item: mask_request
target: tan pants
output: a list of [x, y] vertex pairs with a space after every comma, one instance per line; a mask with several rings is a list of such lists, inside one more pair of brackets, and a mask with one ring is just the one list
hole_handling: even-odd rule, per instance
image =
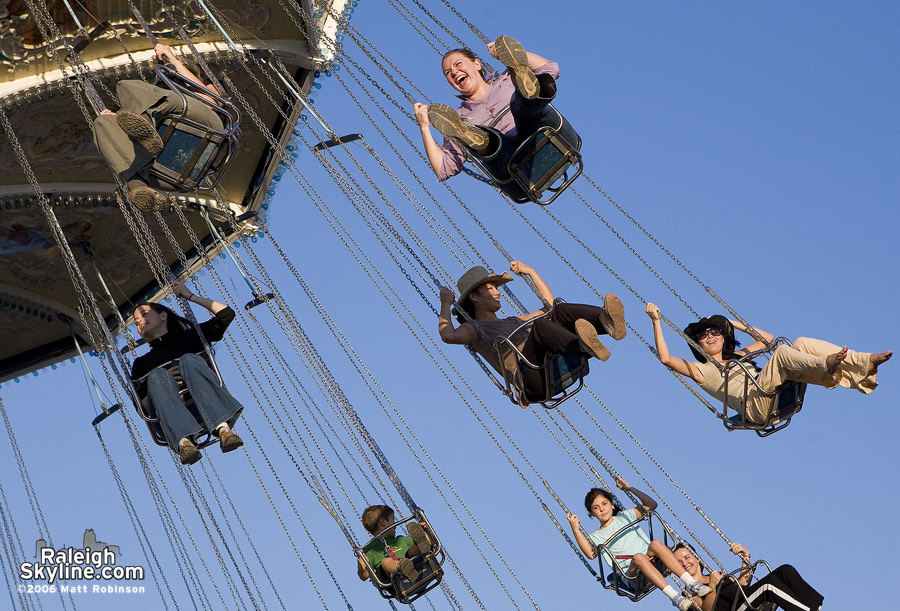
[[[828, 374], [826, 367], [826, 357], [841, 350], [840, 346], [822, 340], [800, 337], [795, 340], [792, 346], [779, 346], [767, 364], [763, 367], [757, 379], [761, 387], [767, 392], [771, 392], [786, 381], [794, 381], [823, 386], [830, 389], [839, 386], [858, 390], [866, 394], [871, 393], [877, 385], [875, 373], [870, 372], [871, 366], [870, 353], [864, 353], [848, 350], [846, 358], [842, 362], [835, 374]], [[751, 386], [749, 391], [745, 408], [747, 417], [754, 422], [762, 423], [766, 420], [774, 404], [772, 399], [761, 394], [755, 387]]]
[[[119, 127], [115, 115], [101, 115], [94, 120], [94, 142], [103, 157], [107, 160], [123, 182], [135, 176], [154, 162], [154, 157], [136, 143]], [[118, 82], [116, 91], [121, 107], [143, 115], [155, 125], [167, 114], [180, 113], [183, 107], [181, 97], [168, 90], [137, 80], [127, 80]], [[186, 117], [217, 130], [222, 130], [222, 122], [218, 115], [205, 104], [189, 98]]]

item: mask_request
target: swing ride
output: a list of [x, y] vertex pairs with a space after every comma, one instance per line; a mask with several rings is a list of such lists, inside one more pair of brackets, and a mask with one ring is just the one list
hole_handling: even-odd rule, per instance
[[[557, 357], [531, 363], [507, 336], [494, 343], [500, 363], [513, 358], [518, 366], [499, 380], [473, 352], [473, 360], [436, 342], [437, 290], [471, 265], [489, 265], [533, 246], [583, 281], [566, 288], [571, 299], [585, 287], [601, 296], [588, 277], [599, 265], [643, 303], [635, 278], [647, 271], [693, 314], [686, 293], [699, 292], [740, 321], [733, 308], [596, 185], [588, 140], [569, 144], [549, 129], [523, 144], [509, 171], [529, 197], [516, 203], [484, 186], [437, 186], [419, 149], [407, 101], [427, 98], [387, 44], [349, 18], [356, 1], [207, 0], [166, 5], [146, 0], [95, 6], [71, 0], [12, 2], [8, 28], [0, 31], [0, 100], [3, 104], [0, 209], [3, 213], [0, 282], [0, 382], [4, 391], [48, 367], [77, 361], [94, 404], [93, 441], [81, 450], [93, 478], [106, 485], [105, 512], [126, 515], [134, 537], [127, 559], [146, 568], [149, 608], [403, 608], [642, 608], [664, 602], [645, 579], [628, 579], [602, 545], [588, 563], [559, 523], [582, 485], [572, 475], [610, 490], [621, 465], [675, 490], [656, 495], [662, 506], [634, 522], [671, 547], [686, 540], [698, 548], [709, 571], [728, 569], [715, 555], [730, 539], [670, 473], [605, 402], [641, 417], [673, 435], [660, 441], [664, 454], [681, 434], [654, 410], [654, 401], [698, 420], [696, 406], [667, 379], [653, 399], [639, 378], [622, 399], [626, 365], [661, 370], [646, 336], [632, 326], [633, 346], [591, 372], [587, 360]], [[213, 448], [198, 466], [179, 466], [152, 411], [142, 406], [128, 378], [129, 364], [145, 348], [129, 328], [135, 302], [164, 300], [197, 325], [190, 303], [169, 296], [175, 279], [188, 281], [239, 311], [229, 335], [203, 352], [220, 383], [241, 394], [244, 451], [222, 456]], [[164, 146], [149, 170], [168, 202], [159, 212], [140, 212], [92, 142], [92, 122], [104, 105], [115, 109], [116, 84], [126, 79], [161, 84], [182, 99], [183, 114], [166, 116], [157, 126]], [[0, 405], [17, 468], [39, 537], [13, 522], [12, 479], [4, 472], [0, 489], [0, 572], [12, 576], [36, 538], [68, 541], [41, 509], [53, 501], [27, 451], [26, 432], [12, 426], [19, 414]], [[392, 1], [370, 9], [392, 12], [437, 52], [485, 37], [448, 2]], [[415, 561], [416, 579], [377, 571], [363, 551], [385, 533], [412, 523], [423, 524], [433, 548]], [[776, 406], [764, 424], [743, 420], [730, 408], [698, 398], [728, 430], [752, 430], [762, 437], [785, 428], [802, 408], [806, 385], [790, 383], [768, 395]], [[155, 37], [222, 81], [209, 107], [222, 118], [222, 130], [187, 118], [187, 99], [202, 101], [207, 91], [152, 56]], [[608, 202], [625, 215], [627, 230], [609, 228], [640, 264], [607, 263], [608, 245], [595, 238], [606, 221], [597, 209]], [[747, 363], [768, 358], [783, 338], [723, 366], [724, 377], [745, 374], [745, 391], [762, 392]], [[398, 520], [373, 536], [360, 525], [360, 510], [375, 501], [396, 506]], [[354, 118], [312, 102], [323, 76], [347, 99]], [[521, 371], [539, 370], [546, 394], [526, 395]], [[554, 587], [581, 589], [581, 598], [560, 600], [536, 584], [545, 579]], [[500, 199], [509, 209], [482, 215], [478, 197]], [[670, 284], [659, 269], [673, 263], [690, 277]], [[525, 314], [520, 298], [505, 286], [504, 309]], [[44, 605], [79, 608], [80, 603], [59, 592]], [[355, 584], [353, 562], [366, 562], [368, 583]], [[31, 609], [34, 603], [10, 590], [12, 608]], [[517, 524], [525, 513], [537, 513], [542, 529]], [[632, 245], [634, 235], [649, 237], [651, 253]], [[77, 412], [68, 426], [86, 428], [87, 412]], [[579, 222], [564, 214], [576, 206], [587, 213]]]

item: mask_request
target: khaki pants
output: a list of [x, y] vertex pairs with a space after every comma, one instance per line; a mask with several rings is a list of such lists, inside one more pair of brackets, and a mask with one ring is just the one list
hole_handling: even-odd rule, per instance
[[[768, 363], [763, 367], [757, 379], [761, 387], [767, 392], [771, 392], [787, 381], [794, 381], [823, 386], [830, 389], [839, 386], [858, 390], [866, 394], [871, 393], [877, 385], [875, 373], [870, 373], [871, 366], [870, 353], [864, 353], [848, 350], [847, 356], [833, 375], [828, 373], [826, 367], [826, 357], [841, 350], [841, 346], [815, 339], [801, 337], [796, 339], [792, 346], [779, 346]], [[762, 395], [755, 387], [751, 385], [745, 406], [747, 418], [760, 424], [765, 421], [771, 411], [774, 404], [772, 398]]]

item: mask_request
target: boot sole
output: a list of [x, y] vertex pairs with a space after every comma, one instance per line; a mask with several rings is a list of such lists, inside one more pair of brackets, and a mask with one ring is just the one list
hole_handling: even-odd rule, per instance
[[465, 124], [459, 116], [457, 112], [448, 106], [437, 104], [429, 106], [428, 116], [431, 123], [439, 132], [445, 136], [455, 138], [461, 141], [470, 148], [477, 149], [482, 149], [488, 145], [488, 137], [476, 128]]
[[526, 99], [532, 99], [538, 96], [540, 89], [538, 81], [528, 64], [527, 53], [519, 42], [507, 36], [501, 36], [495, 42], [495, 50], [499, 61], [511, 71], [515, 87]]
[[140, 115], [131, 111], [122, 109], [116, 113], [117, 123], [122, 130], [152, 155], [157, 155], [164, 149], [164, 144], [159, 135], [150, 123]]
[[591, 323], [584, 319], [578, 319], [575, 323], [576, 332], [580, 340], [584, 350], [599, 360], [605, 362], [611, 355], [609, 349], [605, 347], [599, 339], [595, 328]]
[[616, 341], [623, 339], [626, 335], [627, 331], [624, 314], [624, 307], [620, 299], [614, 293], [607, 293], [604, 298], [604, 309], [610, 320], [604, 320], [603, 325], [608, 334]]

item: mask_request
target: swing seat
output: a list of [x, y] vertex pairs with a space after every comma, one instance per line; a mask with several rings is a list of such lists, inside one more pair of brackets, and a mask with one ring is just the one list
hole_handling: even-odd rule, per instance
[[[647, 521], [650, 541], [654, 539], [654, 533], [653, 518], [655, 517], [661, 524], [663, 531], [662, 541], [670, 550], [675, 546], [675, 542], [670, 543], [669, 534], [672, 530], [654, 511], [649, 511], [642, 516], [630, 522], [621, 528], [611, 536], [607, 543], [596, 546], [596, 554], [599, 559], [599, 577], [602, 586], [606, 589], [615, 591], [617, 595], [628, 598], [633, 602], [637, 602], [656, 589], [655, 585], [640, 572], [633, 578], [628, 577], [614, 560], [614, 555], [607, 547], [608, 542], [615, 540], [642, 522]], [[651, 561], [664, 577], [671, 574], [659, 558], [653, 558]]]
[[[138, 414], [147, 426], [154, 444], [161, 446], [169, 447], [169, 443], [153, 407], [145, 406], [142, 401], [136, 400], [135, 405]], [[190, 391], [183, 384], [179, 384], [179, 394], [185, 406], [200, 425], [202, 420]], [[195, 441], [198, 448], [203, 449], [218, 442], [218, 438], [212, 432], [204, 432]], [[166, 369], [178, 364], [178, 358], [159, 366]], [[135, 397], [137, 397], [137, 385], [141, 382], [145, 381], [150, 373], [132, 383], [135, 388]], [[216, 374], [221, 385], [222, 381], [214, 362], [210, 367]], [[205, 351], [202, 356], [209, 363], [212, 359]]]
[[[553, 409], [579, 392], [584, 384], [584, 378], [589, 372], [588, 358], [561, 355], [557, 356], [547, 356], [542, 364], [534, 363], [524, 356], [510, 338], [514, 337], [519, 331], [532, 324], [536, 319], [552, 317], [553, 307], [546, 312], [526, 321], [507, 336], [497, 338], [494, 343], [500, 363], [513, 362], [514, 370], [502, 369], [506, 388], [505, 393], [513, 403], [525, 408], [532, 403], [539, 403], [546, 409]], [[537, 397], [525, 390], [523, 368], [539, 371], [541, 376], [543, 393]]]
[[737, 359], [731, 359], [725, 365], [725, 385], [727, 389], [729, 377], [736, 375], [743, 375], [745, 380], [741, 406], [745, 405], [751, 390], [770, 399], [771, 405], [768, 416], [763, 423], [754, 422], [745, 417], [746, 410], [742, 409], [729, 417], [727, 398], [723, 405], [722, 420], [727, 430], [754, 430], [759, 437], [766, 437], [788, 426], [792, 417], [802, 409], [807, 383], [788, 381], [771, 392], [764, 391], [757, 381], [754, 369], [750, 362], [761, 357], [771, 357], [777, 347], [781, 345], [791, 346], [791, 342], [782, 336], [774, 340], [769, 348], [752, 352]]
[[[183, 104], [182, 113], [166, 115], [156, 128], [165, 146], [148, 172], [161, 183], [176, 192], [191, 192], [199, 189], [210, 190], [217, 185], [237, 149], [240, 112], [228, 99], [211, 92], [174, 71], [170, 65], [159, 65], [156, 69], [159, 79], [165, 86], [181, 97]], [[223, 125], [223, 130], [217, 130], [186, 117], [188, 98], [204, 104], [219, 116]], [[217, 103], [208, 101], [203, 95], [213, 98]]]
[[[441, 543], [421, 509], [414, 514], [398, 521], [376, 535], [364, 546], [357, 551], [358, 555], [363, 561], [368, 569], [370, 580], [383, 598], [394, 600], [402, 604], [409, 604], [439, 585], [443, 577], [442, 565], [445, 557]], [[383, 570], [377, 569], [370, 564], [363, 550], [383, 537], [384, 533], [413, 521], [421, 523], [432, 544], [432, 550], [413, 559], [413, 564], [419, 572], [418, 578], [411, 582], [400, 574], [387, 575]]]
[[[507, 162], [508, 178], [503, 179], [496, 176], [478, 159], [470, 155], [469, 158], [487, 178], [489, 182], [499, 185], [515, 182], [525, 194], [524, 198], [505, 195], [518, 204], [532, 202], [541, 205], [549, 205], [583, 172], [583, 162], [580, 152], [582, 142], [580, 138], [574, 143], [567, 141], [555, 128], [544, 126], [520, 143]], [[493, 127], [509, 110], [508, 106], [494, 117], [488, 126]], [[546, 191], [552, 193], [549, 197], [541, 199]]]

